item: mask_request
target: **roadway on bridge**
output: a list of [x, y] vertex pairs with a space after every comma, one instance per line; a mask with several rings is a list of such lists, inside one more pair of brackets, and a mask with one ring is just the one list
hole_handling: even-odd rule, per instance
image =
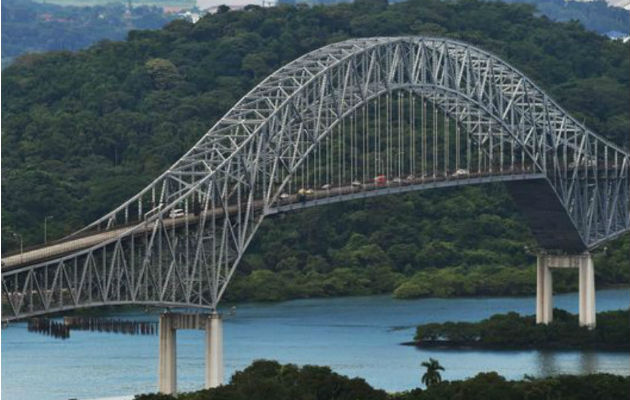
[[[356, 199], [432, 188], [487, 183], [487, 182], [541, 179], [544, 175], [527, 173], [529, 174], [508, 172], [501, 175], [497, 173], [473, 174], [411, 178], [401, 179], [380, 184], [373, 183], [359, 184], [315, 190], [307, 194], [305, 198], [292, 194], [279, 199], [275, 206], [265, 211], [267, 215], [291, 211], [318, 205]], [[16, 269], [26, 265], [31, 265], [94, 246], [133, 230], [135, 236], [153, 230], [155, 220], [134, 224], [105, 231], [93, 233], [83, 237], [75, 238], [70, 237], [66, 240], [5, 257], [2, 261], [2, 272]], [[226, 214], [224, 208], [215, 208], [199, 215], [190, 214], [175, 218], [164, 218], [163, 222], [166, 227], [170, 228], [182, 226], [187, 224], [195, 225], [201, 217], [221, 217]], [[254, 201], [255, 211], [264, 208], [264, 200]], [[229, 216], [239, 212], [235, 205], [227, 209]]]

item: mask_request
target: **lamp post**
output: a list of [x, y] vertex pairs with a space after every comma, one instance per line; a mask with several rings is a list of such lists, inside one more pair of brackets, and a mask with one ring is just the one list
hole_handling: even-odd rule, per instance
[[47, 242], [47, 222], [48, 220], [53, 218], [53, 216], [46, 216], [44, 219], [44, 244], [48, 243]]
[[22, 235], [21, 235], [17, 233], [13, 232], [12, 234], [14, 238], [19, 240], [20, 242], [20, 254], [24, 253], [23, 252], [23, 239]]
[[13, 232], [12, 231], [12, 236], [20, 241], [20, 262], [21, 262], [23, 254], [23, 236], [17, 233]]

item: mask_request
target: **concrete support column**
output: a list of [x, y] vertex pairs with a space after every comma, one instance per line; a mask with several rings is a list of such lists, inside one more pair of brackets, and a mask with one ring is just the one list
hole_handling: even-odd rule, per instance
[[165, 313], [160, 315], [159, 324], [159, 370], [158, 389], [160, 393], [169, 394], [176, 394], [176, 328], [174, 319], [172, 314]]
[[595, 293], [595, 283], [593, 259], [590, 253], [587, 252], [582, 254], [564, 255], [541, 254], [538, 256], [537, 275], [537, 296], [536, 319], [537, 323], [547, 324], [552, 322], [553, 316], [552, 281], [551, 268], [577, 268], [579, 271], [579, 320], [580, 326], [586, 326], [594, 329], [596, 322]]
[[553, 319], [553, 288], [552, 273], [547, 261], [547, 257], [544, 255], [539, 255], [537, 259], [537, 282], [536, 305], [536, 323], [549, 324]]
[[211, 314], [206, 321], [206, 358], [205, 381], [205, 388], [212, 388], [217, 387], [223, 384], [224, 371], [223, 362], [223, 341], [222, 322], [220, 314], [215, 312], [216, 313]]
[[579, 270], [579, 320], [580, 326], [585, 326], [592, 330], [596, 324], [595, 289], [594, 267], [591, 254], [585, 254], [580, 261]]

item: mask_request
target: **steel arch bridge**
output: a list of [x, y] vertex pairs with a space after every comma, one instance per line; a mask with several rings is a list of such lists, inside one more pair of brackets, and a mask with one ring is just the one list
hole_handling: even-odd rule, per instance
[[49, 246], [4, 258], [2, 270], [3, 321], [84, 307], [124, 304], [195, 307], [215, 309], [251, 239], [266, 216], [311, 206], [371, 196], [449, 186], [504, 182], [529, 221], [540, 247], [576, 253], [587, 251], [630, 230], [629, 152], [601, 138], [574, 119], [523, 74], [499, 58], [468, 44], [448, 39], [421, 37], [381, 37], [348, 40], [315, 50], [282, 67], [250, 91], [177, 162], [134, 197], [85, 228]]

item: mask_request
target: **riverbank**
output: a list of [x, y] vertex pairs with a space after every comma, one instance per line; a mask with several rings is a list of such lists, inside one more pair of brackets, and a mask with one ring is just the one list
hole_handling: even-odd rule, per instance
[[[535, 265], [525, 267], [512, 267], [490, 266], [431, 268], [408, 276], [379, 269], [365, 268], [338, 268], [324, 274], [315, 272], [274, 272], [267, 270], [256, 270], [246, 275], [236, 275], [225, 295], [224, 300], [230, 303], [249, 302], [276, 302], [303, 299], [317, 299], [358, 296], [389, 295], [397, 299], [480, 297], [529, 296], [536, 294], [536, 276]], [[554, 293], [570, 293], [578, 290], [578, 278], [576, 270], [566, 270], [554, 271]], [[597, 290], [624, 288], [630, 287], [624, 277], [617, 280], [596, 282]]]
[[[448, 400], [452, 399], [481, 400], [521, 400], [525, 398], [570, 399], [574, 400], [611, 399], [626, 399], [630, 397], [630, 378], [607, 374], [577, 375], [567, 375], [537, 379], [526, 377], [520, 380], [507, 380], [496, 372], [481, 373], [469, 379], [449, 381], [445, 380], [431, 385], [425, 389], [418, 388], [403, 392], [389, 393], [372, 387], [363, 378], [351, 378], [335, 373], [328, 367], [310, 365], [299, 367], [293, 364], [281, 364], [275, 361], [257, 360], [242, 371], [236, 372], [228, 384], [218, 388], [188, 393], [182, 393], [175, 396], [156, 394], [137, 395], [134, 400], [199, 400], [222, 399], [239, 400], [262, 399], [287, 400], [316, 398], [320, 400]], [[445, 378], [449, 375], [447, 369], [441, 373]], [[422, 370], [418, 367], [418, 375], [423, 374]]]
[[548, 325], [536, 324], [535, 316], [522, 316], [517, 313], [498, 314], [477, 322], [451, 322], [423, 324], [417, 327], [414, 341], [403, 344], [416, 346], [420, 348], [449, 349], [524, 350], [594, 350], [630, 352], [628, 340], [630, 336], [630, 310], [601, 312], [597, 314], [597, 327], [591, 330], [579, 326], [577, 315], [555, 308], [553, 322]]

